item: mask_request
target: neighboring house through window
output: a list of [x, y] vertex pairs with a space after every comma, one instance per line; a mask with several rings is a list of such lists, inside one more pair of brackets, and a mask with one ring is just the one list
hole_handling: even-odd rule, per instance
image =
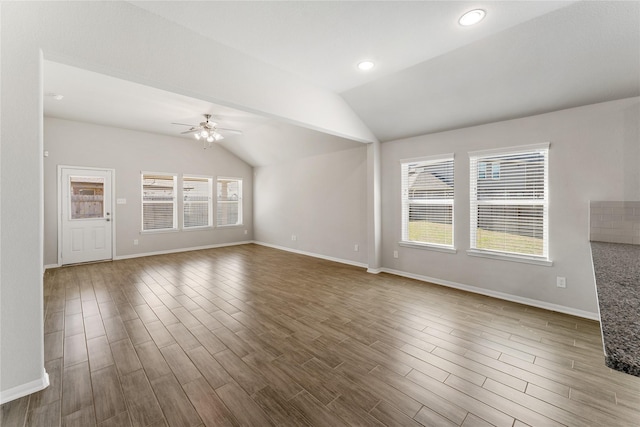
[[402, 239], [401, 244], [427, 245], [453, 249], [454, 244], [453, 229], [454, 195], [454, 163], [453, 154], [449, 155], [402, 161], [401, 166], [402, 222]]
[[478, 180], [487, 179], [493, 179], [495, 180], [500, 179], [500, 162], [487, 162], [483, 161], [478, 163]]
[[471, 255], [486, 254], [504, 255], [548, 262], [548, 144], [506, 149], [479, 151], [470, 153], [470, 212], [471, 224], [470, 235]]

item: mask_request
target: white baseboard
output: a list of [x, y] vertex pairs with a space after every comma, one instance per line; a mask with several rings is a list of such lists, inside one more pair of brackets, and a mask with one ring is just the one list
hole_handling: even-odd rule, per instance
[[173, 249], [167, 250], [158, 251], [126, 255], [114, 256], [112, 260], [120, 260], [159, 255], [193, 251], [199, 250], [219, 248], [224, 247], [241, 245], [254, 243], [251, 241], [239, 241], [241, 242], [236, 242], [217, 244], [194, 247]]
[[495, 298], [553, 311], [571, 315], [592, 320], [599, 320], [599, 313], [590, 312], [569, 307], [528, 298], [491, 290], [444, 280], [387, 268], [381, 268], [383, 272], [409, 278], [462, 290]]
[[43, 368], [43, 372], [41, 378], [22, 385], [17, 386], [7, 390], [0, 392], [0, 405], [42, 390], [48, 387], [50, 383], [48, 374]]
[[[376, 274], [382, 272], [449, 287], [504, 300], [571, 315], [592, 320], [600, 320], [598, 312], [590, 312], [556, 304], [472, 286], [435, 278], [387, 268], [378, 268], [374, 269], [368, 268], [367, 264], [305, 251], [290, 248], [278, 245], [257, 241], [241, 241], [236, 242], [210, 245], [134, 254], [130, 255], [116, 256], [112, 259], [118, 260], [199, 250], [249, 244], [253, 243], [259, 245], [289, 252], [354, 266], [363, 268], [367, 268], [367, 273]], [[44, 269], [60, 267], [56, 264], [44, 265]]]
[[[159, 255], [192, 251], [198, 250], [218, 248], [223, 247], [240, 245], [253, 243], [253, 241], [239, 241], [241, 242], [236, 242], [217, 244], [196, 247], [182, 248], [167, 250], [150, 252], [133, 254], [128, 255], [114, 256], [112, 260], [120, 260]], [[48, 264], [43, 267], [43, 273], [48, 269], [57, 268], [62, 266], [59, 264]]]
[[43, 266], [43, 272], [47, 270], [48, 269], [58, 268], [62, 266], [58, 264], [48, 264]]
[[304, 251], [299, 250], [277, 245], [257, 241], [253, 241], [255, 244], [276, 249], [294, 253], [308, 256], [345, 264], [363, 268], [367, 268], [367, 264], [344, 259], [332, 257], [320, 254]]
[[355, 266], [359, 267], [366, 268], [368, 273], [376, 274], [383, 272], [409, 278], [462, 290], [503, 300], [519, 303], [530, 306], [571, 315], [592, 320], [599, 320], [599, 313], [590, 312], [569, 307], [537, 300], [472, 286], [421, 275], [385, 268], [369, 269], [366, 264], [327, 256], [257, 241], [254, 241], [255, 244], [304, 255]]

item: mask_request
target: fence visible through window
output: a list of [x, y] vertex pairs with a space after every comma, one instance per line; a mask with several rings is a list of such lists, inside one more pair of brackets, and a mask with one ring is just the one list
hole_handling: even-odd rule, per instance
[[142, 174], [142, 231], [159, 230], [171, 230], [176, 229], [176, 175]]
[[81, 219], [104, 218], [104, 178], [96, 177], [71, 176], [69, 184], [70, 188], [70, 201], [71, 207], [70, 211], [71, 219]]
[[218, 178], [217, 183], [217, 225], [222, 226], [237, 225], [242, 224], [242, 180], [230, 178]]

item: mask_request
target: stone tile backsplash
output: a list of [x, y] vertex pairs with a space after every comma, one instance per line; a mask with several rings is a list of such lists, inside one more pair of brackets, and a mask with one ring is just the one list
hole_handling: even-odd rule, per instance
[[640, 244], [640, 201], [590, 201], [590, 240], [594, 241], [615, 243]]

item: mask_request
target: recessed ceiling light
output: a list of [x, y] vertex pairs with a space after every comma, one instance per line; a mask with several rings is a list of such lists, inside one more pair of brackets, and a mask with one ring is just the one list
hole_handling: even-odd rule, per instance
[[483, 9], [476, 9], [465, 13], [459, 20], [459, 24], [463, 26], [470, 26], [478, 23], [485, 17], [486, 13]]
[[358, 64], [358, 68], [363, 71], [367, 71], [372, 69], [373, 68], [375, 64], [373, 62], [369, 61], [363, 61]]

